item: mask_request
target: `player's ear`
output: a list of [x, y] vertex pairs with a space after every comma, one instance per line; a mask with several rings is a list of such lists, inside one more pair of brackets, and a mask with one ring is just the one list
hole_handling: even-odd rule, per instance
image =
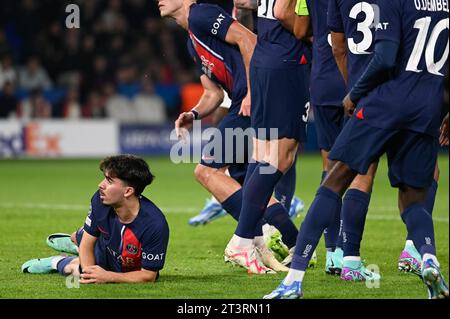
[[135, 194], [135, 189], [133, 187], [129, 186], [127, 186], [125, 190], [124, 196], [127, 198], [129, 198]]

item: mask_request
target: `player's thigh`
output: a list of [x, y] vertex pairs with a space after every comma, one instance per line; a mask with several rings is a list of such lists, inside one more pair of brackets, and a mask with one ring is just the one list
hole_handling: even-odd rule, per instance
[[314, 107], [314, 121], [316, 130], [318, 146], [321, 150], [328, 152], [330, 151], [333, 145], [339, 134], [342, 130], [345, 122], [344, 120], [345, 114], [342, 106], [322, 106], [318, 105]]
[[306, 142], [306, 130], [307, 114], [308, 110], [305, 102], [307, 94], [304, 88], [304, 79], [296, 68], [286, 69], [252, 68], [252, 72], [251, 76], [253, 76], [251, 87], [252, 101], [252, 128], [254, 128], [257, 138], [261, 140], [274, 140], [286, 138], [290, 139], [294, 139], [300, 142]]
[[392, 137], [396, 134], [396, 131], [392, 131], [369, 126], [364, 120], [360, 120], [353, 116], [345, 125], [342, 131], [337, 138], [329, 154], [329, 160], [342, 162], [346, 164], [353, 170], [362, 175], [366, 175], [372, 163], [377, 162], [386, 150], [387, 145]]
[[216, 168], [216, 169], [236, 163], [241, 164], [248, 163], [250, 155], [252, 151], [252, 144], [253, 132], [250, 128], [250, 118], [241, 116], [234, 112], [228, 114], [220, 123], [214, 132], [209, 141], [204, 147], [202, 153], [202, 159], [200, 163], [206, 166]]
[[400, 131], [392, 140], [387, 150], [387, 154], [389, 170], [389, 177], [392, 187], [399, 187], [405, 185], [417, 189], [421, 189], [430, 187], [434, 178], [438, 151], [438, 139], [428, 135], [410, 131]]

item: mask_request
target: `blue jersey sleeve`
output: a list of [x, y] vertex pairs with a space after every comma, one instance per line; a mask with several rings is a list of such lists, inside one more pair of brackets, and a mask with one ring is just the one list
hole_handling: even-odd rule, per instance
[[194, 4], [191, 8], [189, 20], [190, 24], [190, 28], [197, 30], [218, 38], [225, 41], [226, 36], [229, 29], [231, 25], [235, 20], [224, 10], [218, 6], [205, 4], [199, 5]]
[[98, 217], [96, 213], [98, 211], [99, 197], [98, 193], [99, 192], [95, 193], [91, 200], [91, 205], [90, 210], [87, 217], [86, 217], [84, 225], [84, 230], [91, 235], [95, 237], [99, 237], [100, 236], [100, 232], [98, 228]]
[[333, 31], [334, 32], [344, 33], [344, 28], [342, 18], [337, 1], [338, 0], [329, 0], [328, 2], [328, 6], [327, 23], [329, 30]]
[[389, 40], [397, 43], [401, 43], [402, 26], [401, 1], [383, 0], [378, 0], [377, 3], [379, 7], [380, 17], [380, 21], [386, 28], [378, 28], [375, 35], [375, 40]]
[[157, 228], [147, 230], [143, 235], [142, 244], [142, 268], [147, 270], [154, 271], [158, 271], [162, 269], [164, 265], [166, 256], [168, 243], [169, 239], [169, 229], [167, 224], [164, 220], [164, 222], [159, 224]]

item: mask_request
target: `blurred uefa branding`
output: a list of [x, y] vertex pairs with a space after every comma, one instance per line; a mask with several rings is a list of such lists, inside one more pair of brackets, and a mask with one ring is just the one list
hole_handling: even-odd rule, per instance
[[80, 27], [80, 9], [78, 5], [74, 4], [70, 4], [66, 6], [65, 12], [69, 15], [66, 17], [65, 24], [68, 29], [79, 29]]
[[[257, 136], [268, 136], [273, 140], [278, 140], [278, 128], [271, 128], [268, 133], [263, 127], [257, 130], [250, 128], [244, 130], [241, 128], [226, 128], [224, 135], [220, 129], [213, 127], [203, 128], [200, 120], [193, 121], [193, 129], [189, 131], [183, 128], [178, 133], [175, 129], [170, 132], [170, 141], [177, 142], [171, 147], [170, 154], [170, 158], [172, 162], [176, 164], [183, 163], [196, 163], [200, 157], [203, 162], [208, 164], [215, 163], [219, 164], [228, 163], [245, 163], [249, 160], [255, 162], [252, 158], [253, 148], [253, 139]], [[261, 169], [263, 174], [270, 174], [274, 173], [272, 165]], [[271, 143], [270, 147], [274, 154], [278, 154], [277, 150], [279, 146], [275, 143]], [[264, 149], [259, 149], [260, 154], [266, 153]], [[279, 162], [275, 157], [273, 163]]]

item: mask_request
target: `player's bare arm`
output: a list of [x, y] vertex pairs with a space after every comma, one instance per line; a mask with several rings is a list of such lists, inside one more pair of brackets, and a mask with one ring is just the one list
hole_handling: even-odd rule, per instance
[[90, 266], [85, 269], [81, 275], [80, 283], [85, 284], [90, 284], [119, 283], [138, 283], [155, 282], [157, 276], [156, 272], [143, 269], [139, 271], [135, 271], [123, 273], [108, 271], [97, 265], [93, 266]]
[[95, 257], [94, 253], [95, 245], [97, 241], [97, 237], [91, 235], [85, 231], [82, 238], [79, 248], [79, 254], [81, 269], [83, 270], [88, 267], [96, 265]]
[[337, 65], [342, 76], [346, 84], [348, 80], [347, 65], [347, 47], [345, 34], [340, 32], [331, 32], [332, 51], [336, 61]]
[[295, 10], [296, 0], [277, 0], [274, 7], [274, 16], [283, 26], [285, 28], [290, 32], [294, 34], [294, 26], [296, 18]]
[[257, 8], [258, 4], [258, 1], [256, 0], [234, 0], [234, 6], [238, 9], [249, 9], [253, 10]]
[[255, 34], [236, 21], [230, 27], [228, 31], [225, 39], [227, 43], [238, 46], [243, 58], [244, 65], [245, 65], [247, 80], [247, 89], [248, 87], [247, 95], [243, 100], [239, 114], [245, 116], [250, 116], [251, 108], [250, 81], [250, 63], [256, 44], [257, 38]]
[[191, 112], [185, 112], [180, 114], [178, 118], [175, 122], [175, 127], [178, 138], [184, 139], [184, 134], [183, 129], [187, 129], [191, 128], [192, 124], [195, 119], [201, 119], [211, 114], [220, 106], [223, 101], [224, 97], [224, 93], [222, 88], [216, 84], [205, 75], [202, 75], [200, 78], [202, 85], [204, 89], [204, 92], [196, 106], [193, 108]]

